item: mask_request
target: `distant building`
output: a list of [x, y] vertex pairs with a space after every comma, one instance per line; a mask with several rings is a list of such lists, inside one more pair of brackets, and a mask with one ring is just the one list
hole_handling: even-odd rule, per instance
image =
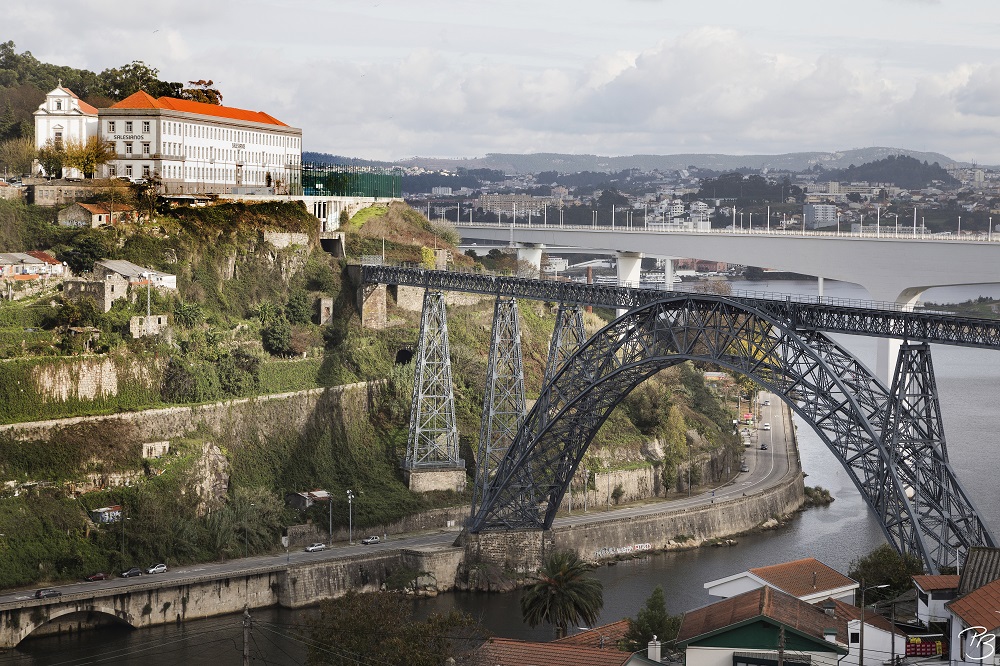
[[115, 300], [128, 297], [129, 282], [123, 277], [117, 274], [113, 274], [102, 278], [78, 278], [66, 279], [63, 283], [63, 298], [71, 302], [78, 302], [85, 298], [92, 298], [100, 308], [102, 312], [108, 312]]
[[503, 213], [505, 215], [512, 215], [525, 216], [529, 211], [533, 214], [540, 213], [548, 205], [552, 203], [551, 199], [547, 197], [538, 197], [521, 194], [483, 194], [477, 200], [476, 205], [485, 212]]
[[121, 519], [122, 513], [122, 508], [119, 504], [114, 506], [104, 507], [90, 511], [91, 519], [95, 522], [101, 524], [105, 524], [117, 522]]
[[789, 562], [757, 568], [705, 583], [704, 586], [711, 596], [729, 597], [768, 585], [809, 603], [816, 603], [831, 597], [838, 600], [852, 601], [855, 593], [859, 586], [857, 582], [840, 573], [816, 559], [810, 557]]
[[149, 268], [140, 266], [125, 260], [118, 260], [104, 259], [94, 263], [93, 273], [96, 278], [102, 279], [115, 275], [125, 278], [129, 284], [146, 286], [147, 280], [151, 280], [151, 286], [155, 288], [176, 289], [176, 275], [168, 274]]
[[945, 607], [946, 603], [956, 598], [960, 581], [960, 575], [920, 575], [912, 577], [917, 594], [917, 621], [927, 627], [930, 623], [947, 622], [950, 616], [948, 611]]
[[431, 194], [435, 196], [452, 196], [452, 187], [432, 187]]
[[287, 493], [285, 497], [286, 504], [291, 507], [300, 510], [304, 510], [317, 503], [328, 503], [331, 499], [329, 491], [316, 489], [317, 490]]
[[169, 316], [164, 313], [159, 314], [151, 314], [148, 318], [144, 315], [131, 317], [129, 323], [130, 336], [134, 339], [145, 337], [159, 335], [169, 330]]
[[838, 215], [838, 206], [827, 204], [806, 204], [803, 209], [804, 229], [815, 229], [837, 225]]
[[58, 223], [63, 226], [96, 228], [105, 225], [113, 225], [124, 220], [131, 220], [135, 218], [135, 210], [132, 206], [121, 203], [81, 203], [77, 202], [66, 207], [58, 213]]
[[[56, 148], [64, 148], [69, 143], [86, 143], [88, 139], [98, 135], [98, 109], [79, 99], [75, 93], [62, 86], [61, 81], [58, 86], [47, 94], [45, 100], [34, 113], [36, 148], [40, 148], [50, 141]], [[63, 177], [82, 178], [83, 174], [79, 170], [64, 167], [61, 173], [45, 175], [59, 178]], [[44, 175], [44, 170], [39, 167], [39, 172]]]

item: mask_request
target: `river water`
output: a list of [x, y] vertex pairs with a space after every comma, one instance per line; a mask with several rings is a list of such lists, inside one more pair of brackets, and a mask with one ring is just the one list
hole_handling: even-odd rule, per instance
[[[840, 464], [809, 427], [795, 417], [806, 484], [828, 488], [837, 500], [828, 507], [808, 509], [776, 530], [740, 537], [738, 546], [665, 553], [598, 569], [595, 573], [604, 585], [604, 607], [598, 622], [602, 624], [635, 615], [655, 586], [663, 585], [669, 613], [678, 613], [711, 602], [703, 583], [748, 569], [812, 555], [845, 574], [851, 562], [884, 542], [882, 531]], [[993, 452], [996, 435], [995, 395], [1000, 387], [1000, 352], [935, 345], [932, 353], [950, 456], [959, 479], [994, 535], [1000, 533], [1000, 501], [993, 478]], [[107, 663], [157, 666], [178, 663], [216, 665], [238, 663], [242, 650], [241, 618], [225, 617], [141, 631], [109, 630], [69, 637], [30, 639], [16, 650], [0, 656], [0, 664], [38, 665]], [[474, 614], [495, 635], [532, 640], [550, 640], [553, 635], [551, 627], [529, 628], [520, 621], [519, 595], [456, 593], [414, 602], [417, 614], [456, 609]], [[305, 663], [305, 645], [293, 637], [312, 612], [272, 609], [253, 613], [258, 624], [251, 635], [251, 651], [258, 663], [286, 664]], [[982, 295], [1000, 299], [1000, 285], [979, 287], [943, 288], [928, 291], [923, 300], [938, 303], [959, 302]], [[733, 289], [816, 295], [816, 281], [733, 282]], [[841, 336], [837, 339], [869, 366], [874, 365], [875, 341], [868, 338]], [[826, 296], [865, 299], [867, 293], [855, 285], [826, 281]]]

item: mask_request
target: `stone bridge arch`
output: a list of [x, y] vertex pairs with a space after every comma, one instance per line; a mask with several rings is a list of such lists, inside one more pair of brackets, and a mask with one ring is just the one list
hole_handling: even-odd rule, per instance
[[[98, 604], [68, 602], [59, 604], [32, 606], [26, 606], [19, 609], [19, 621], [13, 621], [13, 617], [4, 618], [4, 629], [3, 633], [7, 635], [2, 647], [13, 648], [40, 628], [68, 615], [87, 613], [111, 617], [121, 623], [136, 629], [137, 625], [131, 613], [121, 609]], [[5, 612], [11, 613], [13, 609]]]
[[780, 397], [816, 431], [847, 471], [879, 521], [888, 540], [898, 551], [916, 553], [932, 573], [955, 562], [959, 553], [977, 545], [993, 545], [993, 541], [949, 465], [943, 437], [922, 446], [906, 433], [922, 429], [916, 410], [899, 399], [858, 360], [820, 332], [801, 331], [750, 306], [720, 296], [681, 293], [632, 310], [601, 329], [572, 356], [544, 388], [484, 492], [483, 501], [470, 526], [471, 532], [517, 529], [549, 529], [568, 484], [598, 430], [621, 399], [653, 373], [686, 360], [704, 360], [748, 376]]

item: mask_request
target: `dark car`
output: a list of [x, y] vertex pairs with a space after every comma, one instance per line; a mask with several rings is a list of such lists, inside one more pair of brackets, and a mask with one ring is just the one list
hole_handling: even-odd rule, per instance
[[62, 592], [58, 590], [50, 588], [44, 588], [35, 591], [35, 598], [41, 599], [42, 598], [58, 597], [62, 596]]
[[85, 578], [88, 581], [94, 582], [98, 581], [107, 580], [111, 578], [110, 574], [99, 572]]
[[760, 450], [767, 450], [768, 448], [767, 444], [766, 443], [762, 443], [760, 446]]
[[122, 573], [121, 576], [126, 578], [131, 577], [141, 576], [144, 572], [138, 567], [133, 567], [128, 570]]

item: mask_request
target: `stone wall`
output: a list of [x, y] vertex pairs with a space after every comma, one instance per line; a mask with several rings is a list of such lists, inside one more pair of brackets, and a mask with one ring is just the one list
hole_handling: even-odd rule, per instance
[[111, 424], [127, 426], [132, 436], [138, 441], [151, 442], [184, 436], [203, 425], [212, 433], [232, 436], [251, 431], [264, 435], [286, 433], [290, 430], [303, 430], [317, 415], [334, 420], [343, 419], [345, 415], [366, 412], [372, 401], [374, 385], [369, 383], [357, 383], [335, 387], [240, 399], [190, 407], [179, 407], [120, 413], [104, 416], [81, 417], [4, 425], [0, 426], [0, 432], [11, 432], [21, 440], [48, 440], [55, 429], [82, 424]]
[[485, 532], [467, 535], [465, 546], [465, 566], [470, 575], [470, 583], [477, 565], [494, 565], [508, 571], [523, 575], [536, 572], [547, 554], [554, 550], [555, 546], [552, 531], [526, 530], [505, 532]]
[[305, 246], [309, 246], [309, 235], [306, 233], [282, 232], [265, 231], [261, 233], [261, 239], [267, 243], [278, 249], [286, 248], [294, 245]]
[[461, 493], [465, 488], [467, 481], [467, 473], [465, 468], [459, 469], [421, 470], [408, 470], [404, 472], [409, 488], [412, 492], [426, 492], [452, 490]]
[[148, 387], [158, 382], [163, 362], [149, 358], [144, 359], [140, 362], [127, 362], [120, 358], [101, 357], [64, 360], [58, 363], [35, 365], [30, 374], [39, 398], [47, 402], [63, 402], [73, 399], [89, 401], [117, 395], [121, 384], [129, 382]]
[[[435, 509], [407, 516], [392, 523], [354, 529], [354, 540], [370, 535], [389, 536], [438, 529], [456, 529], [456, 534], [469, 517], [470, 511], [467, 506]], [[330, 539], [328, 535], [328, 523], [320, 522], [294, 526], [287, 529], [291, 547], [302, 546], [316, 542], [326, 542]], [[349, 539], [349, 528], [336, 526], [332, 538], [332, 543], [346, 543]]]
[[397, 307], [403, 310], [413, 312], [421, 312], [423, 307], [424, 290], [422, 287], [418, 287], [403, 285], [389, 285], [389, 294], [394, 298]]

